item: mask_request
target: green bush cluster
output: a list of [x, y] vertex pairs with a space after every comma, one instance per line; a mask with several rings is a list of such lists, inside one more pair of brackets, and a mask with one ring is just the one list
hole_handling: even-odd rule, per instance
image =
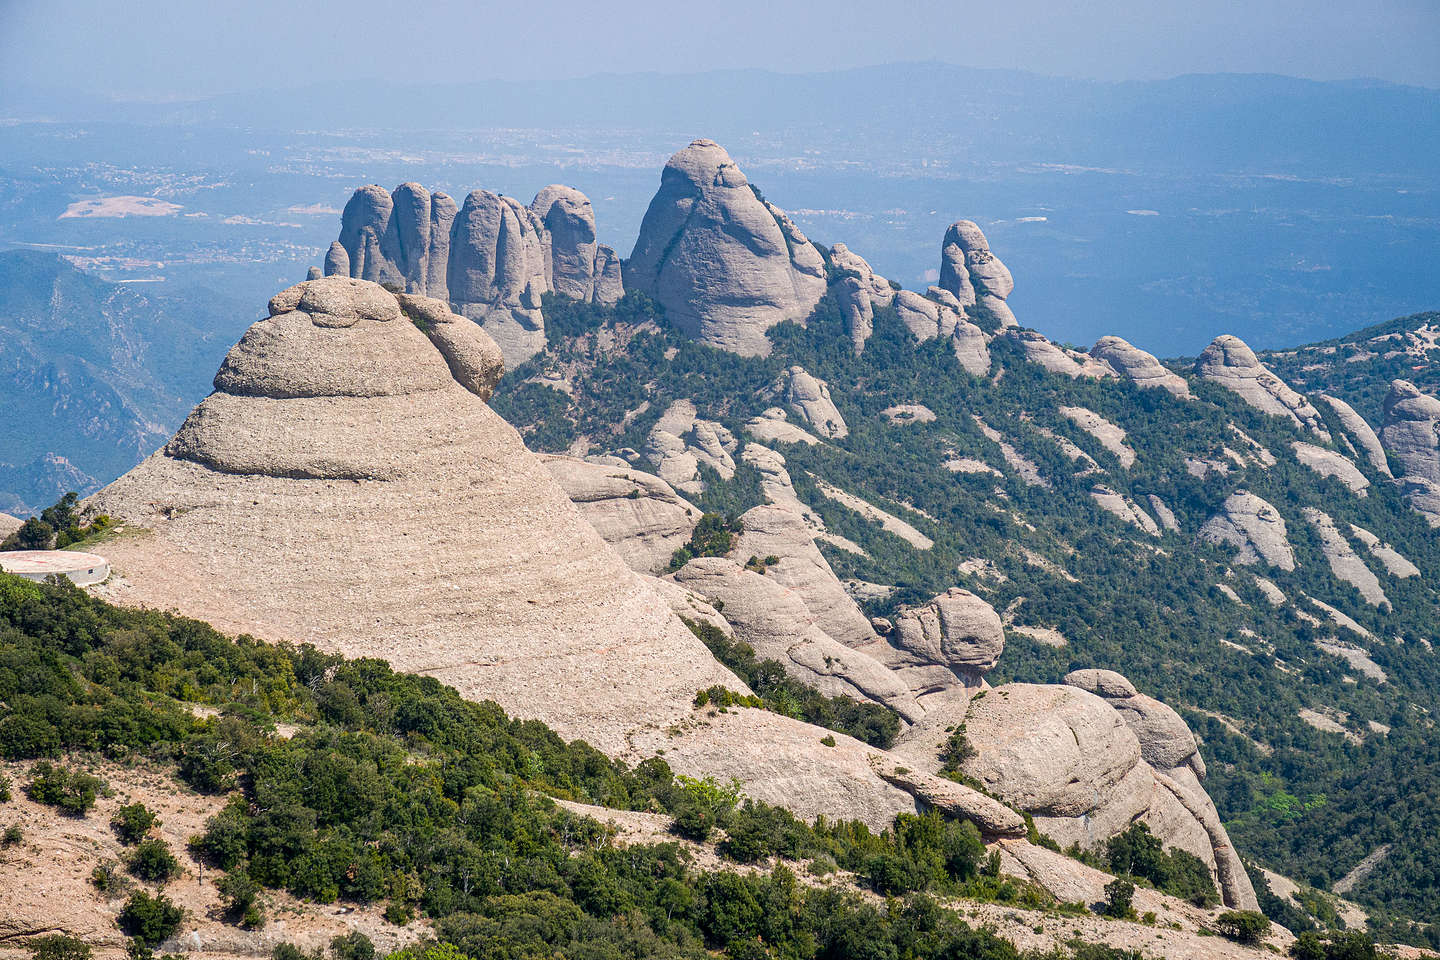
[[45, 761], [40, 761], [33, 765], [25, 791], [28, 797], [36, 802], [53, 806], [72, 816], [82, 817], [93, 807], [100, 792], [105, 789], [105, 782], [98, 777]]
[[1151, 834], [1146, 823], [1136, 823], [1122, 833], [1112, 837], [1105, 843], [1109, 869], [1116, 874], [1141, 879], [1163, 892], [1187, 900], [1200, 907], [1210, 907], [1219, 903], [1219, 897], [1208, 867], [1197, 856], [1178, 848], [1164, 849], [1160, 839]]

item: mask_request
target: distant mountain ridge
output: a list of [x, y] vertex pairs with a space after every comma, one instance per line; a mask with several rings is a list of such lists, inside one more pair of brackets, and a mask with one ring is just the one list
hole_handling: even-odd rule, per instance
[[134, 285], [113, 284], [76, 269], [59, 255], [32, 251], [0, 252], [0, 396], [4, 396], [6, 415], [0, 419], [0, 508], [21, 513], [44, 507], [68, 490], [89, 492], [155, 450], [208, 388], [209, 369], [231, 339], [227, 326], [210, 323], [222, 303], [202, 297], [190, 299], [155, 294]]

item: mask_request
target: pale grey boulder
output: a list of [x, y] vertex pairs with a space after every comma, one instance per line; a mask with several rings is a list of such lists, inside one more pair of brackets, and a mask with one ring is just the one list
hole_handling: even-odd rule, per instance
[[1338, 452], [1301, 441], [1293, 441], [1291, 445], [1297, 460], [1322, 477], [1333, 477], [1358, 497], [1366, 497], [1368, 493], [1369, 481], [1353, 462]]
[[1402, 475], [1408, 478], [1418, 478], [1440, 484], [1440, 400], [1423, 393], [1410, 381], [1394, 380], [1383, 404], [1384, 419], [1380, 435], [1386, 449], [1400, 464]]
[[1000, 617], [989, 604], [974, 594], [958, 587], [951, 589], [919, 607], [904, 611], [896, 618], [887, 639], [898, 652], [897, 662], [919, 665], [939, 665], [951, 670], [966, 687], [978, 687], [984, 675], [993, 669], [1004, 649], [1004, 629]]
[[844, 696], [886, 704], [910, 722], [924, 714], [908, 690], [890, 670], [866, 654], [847, 647], [824, 632], [798, 594], [769, 577], [744, 568], [728, 558], [706, 557], [693, 559], [672, 576], [675, 583], [707, 599], [734, 629], [736, 637], [753, 647], [759, 659], [773, 658], [785, 665], [787, 673], [830, 696]]
[[852, 274], [865, 291], [871, 304], [875, 307], [884, 308], [892, 304], [896, 290], [887, 279], [877, 274], [863, 257], [851, 250], [842, 242], [837, 242], [830, 249], [830, 260], [843, 273]]
[[959, 318], [952, 309], [944, 308], [938, 303], [911, 290], [901, 290], [896, 293], [894, 302], [900, 320], [920, 342], [952, 334]]
[[1225, 500], [1219, 512], [1204, 524], [1199, 533], [1200, 539], [1211, 543], [1228, 545], [1237, 548], [1236, 561], [1243, 564], [1266, 563], [1287, 571], [1295, 569], [1294, 553], [1289, 541], [1285, 520], [1273, 505], [1250, 492], [1241, 490], [1233, 493]]
[[1014, 329], [1005, 335], [1018, 342], [1027, 360], [1040, 366], [1049, 372], [1077, 379], [1082, 377], [1091, 378], [1114, 378], [1118, 375], [1107, 362], [1087, 354], [1063, 348], [1036, 331]]
[[847, 276], [841, 280], [837, 292], [837, 297], [854, 353], [860, 355], [873, 331], [874, 304], [869, 292], [861, 280]]
[[393, 259], [398, 253], [398, 242], [391, 221], [394, 206], [390, 194], [378, 185], [370, 184], [356, 190], [343, 209], [339, 241], [347, 252], [351, 277], [375, 282], [403, 286], [404, 278]]
[[1135, 347], [1119, 336], [1107, 336], [1099, 339], [1090, 350], [1091, 356], [1108, 364], [1121, 377], [1130, 381], [1143, 388], [1162, 388], [1178, 398], [1188, 399], [1190, 395], [1188, 384], [1183, 377], [1165, 368], [1152, 354]]
[[1319, 413], [1310, 402], [1262, 364], [1248, 345], [1233, 335], [1218, 336], [1200, 355], [1195, 366], [1196, 374], [1233, 392], [1251, 406], [1263, 412], [1290, 420], [1295, 426], [1308, 429], [1327, 441], [1330, 436]]
[[541, 454], [540, 459], [586, 520], [632, 569], [640, 573], [657, 575], [666, 571], [675, 552], [688, 541], [702, 512], [680, 496], [661, 478], [635, 470], [563, 456]]
[[1336, 397], [1321, 393], [1320, 398], [1332, 409], [1346, 434], [1364, 455], [1373, 468], [1386, 477], [1393, 476], [1382, 444], [1374, 429], [1346, 402]]
[[341, 242], [337, 240], [331, 242], [325, 258], [323, 272], [323, 276], [339, 276], [346, 277], [350, 276], [350, 259], [349, 254]]
[[1422, 393], [1412, 382], [1397, 379], [1392, 384], [1383, 406], [1384, 419], [1380, 435], [1385, 448], [1398, 464], [1403, 494], [1412, 509], [1424, 516], [1431, 525], [1440, 527], [1440, 400]]
[[551, 238], [549, 275], [552, 290], [572, 299], [587, 302], [593, 299], [597, 238], [594, 214], [590, 200], [580, 191], [564, 185], [550, 185], [543, 188], [533, 200], [530, 209], [545, 226]]
[[612, 305], [618, 302], [624, 295], [621, 260], [615, 250], [604, 244], [597, 245], [594, 273], [594, 283], [593, 300], [604, 305]]
[[307, 270], [307, 280], [314, 280], [322, 278], [323, 274], [320, 267], [312, 265]]
[[773, 388], [775, 396], [792, 412], [812, 428], [814, 432], [826, 438], [837, 439], [847, 436], [849, 431], [843, 417], [833, 402], [827, 384], [807, 372], [801, 366], [795, 365], [788, 368]]
[[625, 287], [644, 291], [665, 306], [670, 322], [693, 339], [746, 356], [767, 356], [772, 346], [765, 332], [779, 322], [805, 319], [825, 292], [823, 258], [802, 234], [757, 196], [740, 168], [718, 144], [702, 138], [672, 156], [662, 172], [661, 184], [646, 213], [624, 277]]
[[1101, 697], [1117, 710], [1136, 735], [1144, 760], [1158, 769], [1165, 770], [1181, 766], [1190, 766], [1200, 778], [1204, 776], [1204, 765], [1199, 756], [1197, 742], [1183, 719], [1172, 709], [1154, 698], [1139, 693], [1123, 675], [1113, 671], [1101, 669], [1080, 669], [1065, 675], [1063, 682]]
[[503, 356], [498, 345], [478, 324], [452, 312], [444, 301], [412, 294], [397, 294], [396, 299], [403, 313], [424, 332], [445, 359], [455, 380], [482, 399], [488, 401], [504, 373]]
[[597, 242], [596, 223], [591, 202], [585, 194], [575, 188], [562, 185], [551, 185], [541, 189], [529, 208], [544, 225], [550, 239], [549, 279], [553, 291], [574, 300], [614, 304], [624, 295], [620, 260], [613, 249]]
[[974, 318], [988, 321], [989, 329], [1003, 329], [1016, 326], [1016, 320], [1006, 301], [1014, 288], [1013, 276], [1000, 259], [993, 254], [981, 229], [973, 221], [961, 220], [949, 226], [943, 240], [939, 285], [955, 297], [961, 310]]

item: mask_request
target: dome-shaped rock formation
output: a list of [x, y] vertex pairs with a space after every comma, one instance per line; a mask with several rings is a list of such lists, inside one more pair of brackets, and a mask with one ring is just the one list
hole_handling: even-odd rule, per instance
[[1218, 336], [1200, 355], [1195, 366], [1196, 375], [1230, 390], [1251, 406], [1263, 412], [1289, 419], [1298, 427], [1307, 428], [1327, 441], [1330, 436], [1319, 413], [1307, 399], [1289, 386], [1261, 363], [1248, 345], [1233, 335]]
[[[273, 298], [270, 317], [256, 323], [233, 349], [216, 379], [216, 391], [196, 409], [170, 444], [89, 500], [86, 508], [111, 514], [133, 534], [107, 545], [119, 578], [104, 588], [114, 601], [172, 609], [266, 639], [306, 642], [353, 657], [380, 656], [401, 670], [433, 675], [470, 697], [496, 700], [517, 716], [542, 720], [565, 736], [583, 738], [611, 755], [635, 761], [661, 753], [677, 772], [739, 779], [748, 795], [787, 806], [801, 816], [854, 815], [878, 827], [915, 805], [914, 795], [883, 780], [870, 765], [874, 749], [837, 734], [834, 749], [818, 745], [828, 731], [764, 711], [744, 709], [695, 722], [694, 692], [714, 684], [746, 690], [675, 617], [668, 601], [631, 570], [582, 517], [550, 473], [483, 399], [493, 369], [477, 378], [464, 371], [496, 362], [494, 344], [470, 321], [451, 315], [438, 325], [434, 300], [408, 306], [372, 282], [334, 277], [299, 284]], [[449, 348], [430, 338], [448, 325]]]
[[824, 261], [818, 251], [781, 212], [763, 201], [725, 150], [713, 141], [700, 139], [672, 156], [662, 172], [661, 184], [644, 217], [634, 250], [625, 268], [625, 287], [647, 292], [665, 307], [669, 320], [693, 339], [746, 356], [767, 356], [772, 346], [765, 332], [784, 320], [804, 320], [826, 292]]
[[1372, 427], [1346, 402], [1336, 397], [1326, 394], [1319, 394], [1320, 398], [1332, 409], [1346, 434], [1365, 456], [1375, 470], [1387, 478], [1392, 475], [1382, 443]]
[[900, 652], [899, 662], [919, 666], [931, 665], [948, 669], [968, 687], [978, 686], [984, 674], [993, 669], [1004, 649], [1004, 632], [1000, 617], [983, 599], [961, 588], [952, 588], [922, 606], [904, 611], [896, 619], [888, 637], [890, 644]]
[[1151, 354], [1134, 346], [1118, 336], [1107, 336], [1099, 339], [1089, 351], [1091, 356], [1106, 363], [1122, 377], [1143, 388], [1162, 388], [1178, 398], [1190, 398], [1190, 392], [1188, 384], [1183, 377], [1167, 369]]
[[550, 287], [557, 293], [574, 300], [610, 304], [617, 302], [623, 294], [620, 261], [614, 250], [597, 242], [596, 224], [591, 202], [585, 194], [570, 186], [550, 185], [543, 188], [532, 201], [530, 209], [544, 225], [550, 237]]
[[943, 239], [939, 283], [939, 287], [954, 295], [965, 314], [985, 321], [990, 329], [1016, 326], [1016, 320], [1006, 301], [1015, 287], [1010, 271], [992, 252], [980, 227], [972, 221], [960, 220], [950, 225]]

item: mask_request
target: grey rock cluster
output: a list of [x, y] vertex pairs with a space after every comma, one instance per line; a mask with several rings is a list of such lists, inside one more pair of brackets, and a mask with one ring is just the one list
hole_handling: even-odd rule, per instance
[[1289, 419], [1298, 427], [1306, 428], [1327, 441], [1331, 438], [1319, 413], [1310, 402], [1262, 364], [1248, 345], [1233, 335], [1218, 336], [1200, 355], [1195, 366], [1196, 374], [1227, 389], [1241, 397], [1247, 404], [1263, 412]]
[[726, 151], [714, 141], [699, 139], [671, 157], [662, 173], [660, 187], [646, 211], [632, 255], [625, 265], [625, 287], [645, 291], [665, 307], [669, 319], [678, 329], [701, 342], [747, 356], [767, 356], [772, 346], [765, 331], [785, 320], [804, 321], [826, 291], [825, 263], [821, 254], [781, 211], [764, 201]]
[[373, 184], [357, 189], [343, 210], [340, 236], [325, 256], [324, 275], [369, 280], [403, 292], [443, 300], [457, 312], [481, 323], [499, 344], [509, 365], [516, 366], [544, 347], [545, 338], [540, 296], [552, 290], [572, 299], [613, 303], [624, 294], [616, 252], [596, 242], [595, 221], [589, 200], [575, 188], [546, 186], [528, 208], [514, 199], [483, 190], [472, 191], [460, 206], [444, 192], [431, 193], [418, 183], [404, 183], [390, 193]]
[[896, 291], [889, 281], [875, 273], [867, 261], [852, 251], [843, 243], [836, 243], [830, 250], [830, 263], [844, 275], [839, 293], [839, 300], [855, 354], [860, 354], [873, 331], [873, 315], [875, 309], [889, 307], [894, 301]]
[[1423, 515], [1432, 526], [1440, 526], [1440, 400], [1422, 393], [1413, 383], [1405, 380], [1394, 380], [1384, 402], [1384, 419], [1380, 435], [1385, 447], [1398, 463], [1404, 486], [1404, 494], [1411, 507]]
[[772, 389], [774, 397], [821, 436], [833, 439], [843, 438], [848, 435], [848, 427], [831, 397], [828, 384], [810, 374], [799, 365], [788, 367]]

